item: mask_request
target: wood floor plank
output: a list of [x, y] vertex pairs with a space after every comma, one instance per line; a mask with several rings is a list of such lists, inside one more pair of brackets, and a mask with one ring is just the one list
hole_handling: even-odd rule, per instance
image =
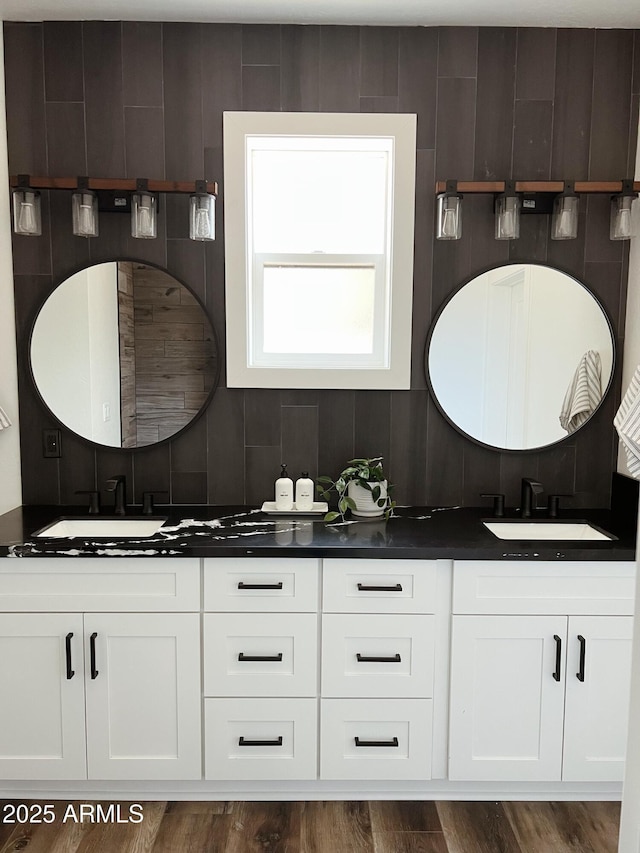
[[177, 853], [177, 851], [192, 851], [198, 853], [224, 853], [229, 849], [227, 845], [233, 819], [231, 815], [215, 813], [195, 813], [173, 814], [164, 814], [151, 853]]
[[503, 804], [505, 811], [523, 850], [527, 853], [545, 853], [551, 849], [556, 853], [616, 853], [618, 842], [620, 804], [611, 802], [547, 802], [535, 803], [515, 802]]
[[374, 853], [448, 853], [447, 846], [443, 833], [439, 832], [373, 832]]
[[[144, 802], [143, 807], [143, 821], [137, 824], [129, 823], [122, 824], [114, 823], [94, 824], [88, 823], [82, 824], [83, 832], [82, 839], [79, 845], [72, 853], [151, 853], [166, 807], [166, 802]], [[123, 817], [128, 814], [129, 803], [121, 803]], [[65, 849], [58, 853], [68, 853]]]
[[368, 802], [342, 801], [340, 802], [308, 802], [303, 804], [301, 820], [301, 836], [300, 853], [365, 853], [373, 853], [374, 850]]
[[301, 819], [302, 804], [286, 802], [250, 802], [237, 804], [232, 813], [226, 847], [223, 853], [297, 853], [300, 849]]
[[393, 832], [441, 832], [442, 828], [435, 803], [431, 801], [369, 801], [369, 807], [372, 833]]
[[449, 853], [531, 853], [522, 849], [515, 835], [501, 803], [489, 802], [464, 802], [438, 802], [437, 807]]
[[171, 801], [167, 803], [165, 815], [174, 815], [217, 814], [228, 814], [232, 812], [234, 803], [225, 801], [204, 801]]

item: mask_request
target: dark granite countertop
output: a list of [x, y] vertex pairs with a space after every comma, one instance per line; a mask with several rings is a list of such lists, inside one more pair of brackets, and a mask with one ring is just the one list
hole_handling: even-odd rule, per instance
[[[27, 506], [0, 516], [0, 556], [19, 557], [50, 556], [175, 556], [334, 557], [436, 559], [635, 560], [635, 530], [625, 529], [609, 510], [584, 510], [562, 512], [558, 521], [584, 519], [619, 538], [609, 541], [499, 540], [483, 526], [482, 519], [490, 520], [490, 513], [484, 508], [432, 507], [400, 507], [390, 520], [357, 520], [326, 524], [320, 519], [266, 516], [260, 509], [240, 506], [158, 506], [155, 514], [168, 517], [162, 528], [155, 536], [143, 538], [87, 540], [78, 537], [61, 539], [34, 538], [32, 534], [58, 517], [87, 516], [85, 507]], [[507, 511], [507, 518], [517, 518], [515, 512]]]

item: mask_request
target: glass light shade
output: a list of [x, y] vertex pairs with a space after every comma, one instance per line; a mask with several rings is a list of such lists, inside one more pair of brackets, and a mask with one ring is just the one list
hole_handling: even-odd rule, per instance
[[28, 189], [15, 189], [13, 194], [14, 232], [17, 234], [31, 236], [40, 236], [42, 232], [41, 223], [41, 203], [40, 192]]
[[215, 239], [215, 196], [211, 194], [196, 193], [190, 196], [190, 208], [189, 231], [190, 239], [200, 241], [210, 241]]
[[518, 239], [520, 235], [520, 206], [521, 204], [519, 196], [500, 196], [496, 199], [495, 206], [495, 239], [500, 240], [509, 240]]
[[72, 213], [73, 235], [81, 237], [93, 237], [98, 236], [98, 203], [96, 194], [89, 190], [82, 190], [72, 194]]
[[142, 239], [152, 239], [157, 237], [157, 198], [155, 194], [145, 191], [133, 192], [131, 203], [131, 231], [132, 237]]
[[610, 240], [622, 240], [629, 239], [634, 235], [633, 230], [632, 207], [636, 197], [631, 195], [621, 195], [612, 197], [611, 204], [610, 229]]
[[443, 194], [437, 195], [437, 226], [436, 237], [440, 240], [456, 240], [460, 239], [462, 235], [461, 196]]
[[573, 239], [577, 237], [578, 223], [579, 197], [570, 195], [560, 195], [555, 198], [552, 216], [551, 237], [554, 240], [558, 240]]

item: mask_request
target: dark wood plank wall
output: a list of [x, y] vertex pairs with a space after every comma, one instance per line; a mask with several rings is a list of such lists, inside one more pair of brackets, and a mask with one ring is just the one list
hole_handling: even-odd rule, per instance
[[[640, 96], [640, 33], [616, 30], [206, 25], [183, 23], [54, 22], [4, 25], [10, 172], [220, 180], [218, 241], [205, 245], [188, 241], [185, 198], [162, 199], [158, 240], [132, 241], [127, 217], [102, 216], [99, 238], [88, 241], [72, 237], [67, 198], [60, 192], [45, 200], [43, 238], [15, 238], [14, 257], [18, 328], [24, 492], [25, 503], [75, 503], [74, 490], [98, 487], [116, 471], [128, 474], [130, 498], [139, 501], [143, 490], [167, 489], [174, 503], [258, 503], [269, 497], [282, 460], [292, 472], [336, 473], [352, 455], [385, 455], [399, 503], [478, 505], [480, 491], [504, 491], [509, 504], [517, 504], [519, 477], [537, 475], [550, 492], [575, 492], [574, 506], [607, 506], [616, 450], [612, 419], [620, 397], [620, 365], [613, 392], [593, 421], [570, 440], [550, 450], [520, 454], [498, 453], [468, 442], [442, 419], [428, 394], [423, 371], [423, 350], [430, 319], [441, 302], [463, 279], [493, 264], [511, 260], [542, 260], [575, 274], [595, 290], [610, 312], [621, 345], [626, 299], [627, 248], [608, 240], [608, 199], [595, 196], [584, 203], [578, 240], [551, 243], [545, 216], [525, 219], [520, 240], [512, 244], [494, 241], [491, 197], [467, 197], [463, 241], [433, 244], [434, 179], [548, 178], [617, 179], [632, 173]], [[220, 386], [205, 416], [179, 439], [136, 453], [97, 450], [64, 430], [61, 460], [41, 458], [41, 430], [53, 425], [34, 395], [28, 376], [26, 342], [32, 315], [55, 282], [83, 264], [123, 255], [160, 264], [189, 284], [206, 305], [224, 347], [222, 110], [409, 111], [418, 113], [418, 130], [412, 388], [407, 392], [234, 390]]]

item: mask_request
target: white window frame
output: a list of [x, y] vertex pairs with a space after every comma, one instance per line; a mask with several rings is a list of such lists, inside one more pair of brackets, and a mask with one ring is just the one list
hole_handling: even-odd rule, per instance
[[[365, 114], [224, 112], [224, 191], [227, 387], [290, 388], [408, 389], [410, 385], [415, 193], [416, 116], [411, 114]], [[392, 138], [391, 200], [389, 229], [390, 245], [386, 258], [374, 255], [257, 255], [250, 259], [248, 212], [250, 202], [247, 175], [247, 138], [256, 135], [302, 136], [370, 136]], [[273, 355], [269, 358], [271, 366], [262, 366], [260, 334], [256, 335], [262, 316], [262, 286], [264, 263], [271, 264], [279, 262], [283, 265], [373, 265], [376, 269], [373, 355], [366, 358], [351, 355], [311, 354], [295, 356], [295, 367], [287, 355], [275, 367]]]

